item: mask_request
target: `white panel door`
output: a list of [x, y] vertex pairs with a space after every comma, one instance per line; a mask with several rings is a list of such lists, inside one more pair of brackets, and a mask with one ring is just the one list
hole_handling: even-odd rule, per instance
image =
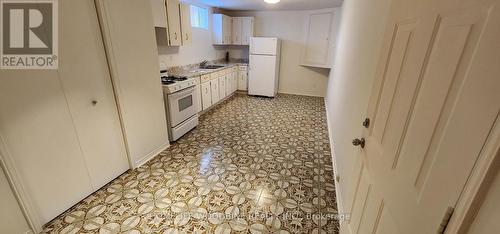
[[260, 56], [250, 55], [249, 74], [249, 85], [248, 87], [250, 96], [251, 95], [274, 96], [275, 84], [275, 80], [276, 70], [275, 72], [276, 56]]
[[[62, 4], [65, 10], [61, 12], [60, 17], [65, 20], [61, 22], [59, 47], [63, 48], [60, 58], [64, 60], [64, 64], [71, 64], [71, 66], [63, 66], [59, 68], [59, 73], [66, 95], [75, 126], [94, 190], [98, 189], [127, 170], [129, 166], [117, 108], [103, 42], [101, 38], [99, 24], [93, 2], [87, 3], [83, 2], [79, 4], [74, 2], [72, 7]], [[87, 43], [80, 44], [83, 38]], [[80, 8], [74, 5], [81, 5]], [[86, 64], [81, 66], [77, 64]]]
[[209, 108], [210, 106], [211, 108], [212, 103], [211, 88], [209, 80], [208, 82], [202, 83], [201, 86], [202, 105], [204, 111], [205, 110]]
[[393, 2], [376, 83], [373, 89], [371, 103], [367, 113], [372, 122], [365, 132], [366, 143], [362, 167], [356, 173], [359, 183], [355, 186], [351, 220], [349, 226], [352, 233], [416, 233], [436, 233], [446, 212], [455, 206], [477, 159], [498, 117], [500, 110], [500, 65], [500, 48], [497, 43], [500, 36], [500, 4], [499, 0], [471, 1], [426, 0], [420, 1], [403, 0]]
[[35, 225], [41, 225], [51, 220], [129, 168], [127, 160], [115, 101], [94, 1], [80, 1], [76, 2], [60, 1], [59, 6], [59, 64], [59, 70], [0, 70], [0, 137], [0, 143], [6, 151], [1, 153], [18, 174], [23, 188], [28, 195], [27, 202], [34, 214], [29, 214]]

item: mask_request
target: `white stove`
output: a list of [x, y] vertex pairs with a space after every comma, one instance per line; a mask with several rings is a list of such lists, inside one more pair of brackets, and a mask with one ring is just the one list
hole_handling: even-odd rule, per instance
[[191, 79], [183, 77], [168, 76], [166, 70], [162, 70], [160, 73], [161, 80], [163, 85], [163, 89], [166, 109], [167, 111], [167, 123], [169, 130], [169, 135], [170, 141], [175, 141], [198, 125], [198, 114], [197, 112], [198, 108], [197, 95], [195, 91], [195, 86], [200, 82], [196, 79]]
[[163, 76], [161, 77], [164, 90], [168, 93], [174, 93], [181, 90], [197, 85], [196, 79], [190, 79], [185, 77], [167, 76]]

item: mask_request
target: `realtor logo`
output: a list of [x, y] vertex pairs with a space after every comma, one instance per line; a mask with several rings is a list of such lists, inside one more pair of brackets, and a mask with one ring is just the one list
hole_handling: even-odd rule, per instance
[[57, 44], [58, 40], [57, 15], [57, 0], [37, 0], [33, 1], [17, 0], [1, 0], [0, 6], [1, 18], [1, 49], [0, 54], [1, 64], [0, 68], [5, 69], [58, 69], [58, 59], [57, 55], [58, 49]]

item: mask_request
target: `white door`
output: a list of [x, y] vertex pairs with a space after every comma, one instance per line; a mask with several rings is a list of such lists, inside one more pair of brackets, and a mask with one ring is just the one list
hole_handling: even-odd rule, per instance
[[232, 21], [232, 44], [233, 44], [237, 45], [242, 44], [242, 18], [233, 18]]
[[0, 70], [0, 142], [9, 154], [2, 152], [2, 156], [9, 159], [19, 177], [23, 187], [27, 192], [29, 205], [36, 208], [32, 217], [40, 225], [46, 223], [125, 171], [129, 168], [112, 86], [95, 6], [93, 1], [81, 1], [75, 2], [59, 1], [59, 58], [61, 62], [58, 70]]
[[276, 56], [262, 56], [250, 55], [249, 74], [249, 85], [248, 87], [250, 95], [254, 95], [269, 96], [269, 97], [274, 96], [275, 87], [276, 69], [275, 65], [276, 63]]
[[219, 95], [220, 99], [222, 99], [226, 97], [227, 96], [226, 91], [226, 76], [224, 75], [225, 76], [221, 76], [218, 78], [219, 86]]
[[500, 49], [498, 42], [500, 35], [500, 13], [498, 0], [473, 1], [424, 0], [420, 1], [403, 0], [393, 1], [378, 73], [368, 113], [371, 123], [365, 133], [366, 143], [361, 167], [355, 174], [359, 181], [354, 191], [354, 205], [350, 207], [352, 214], [349, 226], [351, 233], [416, 233], [436, 233], [447, 211], [453, 209], [493, 125], [498, 118], [500, 107]]
[[201, 84], [202, 99], [202, 103], [203, 109], [204, 110], [208, 109], [212, 104], [211, 91], [210, 81]]
[[[101, 40], [98, 20], [93, 3], [86, 3], [79, 7], [62, 5], [69, 10], [62, 12], [60, 17], [65, 20], [61, 24], [60, 33], [63, 38], [59, 42], [59, 46], [64, 49], [60, 57], [64, 60], [64, 64], [72, 64], [72, 66], [60, 66], [59, 72], [76, 129], [94, 190], [98, 189], [127, 170], [129, 166], [117, 108], [110, 75], [108, 68], [103, 41]], [[81, 44], [81, 39], [85, 39], [89, 43]], [[78, 67], [74, 64], [86, 64]], [[87, 13], [84, 9], [88, 9]]]

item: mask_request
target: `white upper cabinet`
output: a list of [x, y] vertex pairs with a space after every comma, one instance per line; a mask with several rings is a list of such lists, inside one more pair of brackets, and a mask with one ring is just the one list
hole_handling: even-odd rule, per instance
[[231, 36], [231, 44], [236, 45], [249, 45], [250, 39], [250, 37], [253, 37], [254, 31], [253, 24], [254, 26], [254, 17], [233, 17], [232, 19]]
[[302, 65], [307, 66], [327, 68], [331, 68], [331, 61], [332, 57], [334, 40], [332, 31], [333, 29], [335, 12], [334, 9], [328, 9], [326, 10], [314, 11], [309, 14], [307, 21], [305, 44], [305, 46], [302, 58]]
[[181, 21], [182, 45], [190, 45], [192, 41], [192, 36], [190, 14], [190, 5], [186, 4], [180, 4], [180, 17]]
[[213, 14], [213, 27], [212, 31], [213, 37], [213, 44], [216, 45], [225, 45], [232, 44], [232, 18], [228, 16], [221, 14]]
[[172, 46], [180, 46], [182, 43], [181, 27], [180, 12], [180, 4], [178, 0], [166, 0], [167, 15], [168, 27], [169, 45]]
[[150, 0], [152, 9], [153, 17], [153, 23], [154, 27], [167, 28], [167, 20], [166, 9], [165, 0]]
[[224, 30], [224, 44], [232, 44], [232, 17], [230, 17], [225, 15], [223, 16]]
[[250, 37], [253, 37], [254, 31], [253, 27], [254, 23], [254, 17], [231, 17], [221, 14], [213, 14], [213, 40], [214, 45], [249, 45]]
[[232, 23], [232, 44], [238, 45], [242, 43], [242, 18], [234, 17]]
[[245, 45], [249, 45], [250, 43], [250, 37], [253, 37], [254, 35], [254, 17], [241, 17], [241, 43], [238, 44]]
[[191, 39], [190, 16], [190, 12], [189, 5], [183, 5], [182, 7], [178, 0], [150, 0], [153, 14], [153, 24], [156, 28], [157, 43], [158, 45], [179, 46], [186, 44], [190, 44]]

